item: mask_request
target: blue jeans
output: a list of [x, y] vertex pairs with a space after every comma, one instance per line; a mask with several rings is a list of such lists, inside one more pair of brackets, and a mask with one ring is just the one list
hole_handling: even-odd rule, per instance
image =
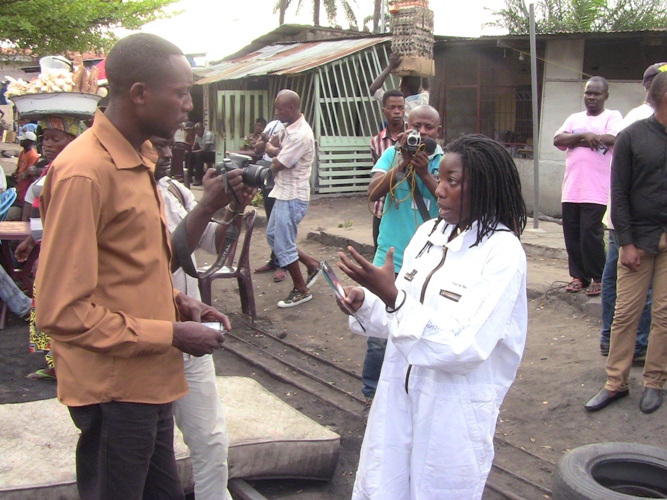
[[267, 225], [267, 231], [266, 235], [268, 244], [275, 256], [280, 267], [286, 267], [290, 264], [298, 260], [298, 254], [296, 242], [297, 231], [298, 225], [306, 213], [309, 203], [298, 199], [288, 200], [280, 200], [276, 199], [273, 206]]
[[369, 337], [367, 340], [367, 350], [362, 371], [362, 392], [366, 398], [373, 399], [374, 397], [381, 371], [387, 343], [387, 339], [381, 338]]
[[[609, 231], [609, 241], [605, 265], [602, 278], [602, 292], [601, 296], [602, 304], [602, 319], [601, 344], [610, 344], [610, 338], [611, 326], [613, 321], [616, 302], [616, 293], [617, 269], [619, 254], [619, 246], [614, 229]], [[637, 330], [637, 335], [635, 347], [635, 355], [641, 353], [646, 352], [651, 322], [652, 289], [649, 287], [646, 304], [643, 310]]]

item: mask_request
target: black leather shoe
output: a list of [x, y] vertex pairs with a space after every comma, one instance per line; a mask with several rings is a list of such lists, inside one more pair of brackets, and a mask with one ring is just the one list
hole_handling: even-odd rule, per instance
[[639, 405], [642, 412], [647, 414], [655, 411], [661, 406], [662, 402], [662, 390], [653, 388], [644, 388], [644, 389]]
[[585, 409], [590, 412], [598, 411], [604, 408], [611, 403], [628, 395], [630, 390], [618, 391], [613, 393], [604, 388], [603, 388], [585, 404]]

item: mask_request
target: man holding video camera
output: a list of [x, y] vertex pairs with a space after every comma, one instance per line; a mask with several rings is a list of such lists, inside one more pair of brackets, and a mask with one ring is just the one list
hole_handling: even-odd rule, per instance
[[[400, 135], [396, 146], [386, 149], [371, 171], [372, 177], [368, 190], [370, 201], [374, 202], [386, 195], [380, 227], [377, 246], [373, 264], [380, 267], [384, 264], [387, 252], [392, 246], [395, 250], [394, 257], [395, 274], [399, 272], [402, 264], [404, 250], [419, 226], [425, 221], [438, 216], [438, 209], [434, 193], [437, 186], [436, 176], [443, 152], [441, 147], [435, 142], [441, 130], [439, 111], [429, 105], [421, 105], [412, 110], [408, 118], [408, 132]], [[367, 419], [380, 375], [387, 339], [369, 337], [367, 341], [367, 351], [362, 372], [362, 392], [366, 398], [366, 408], [363, 419]]]
[[[312, 130], [300, 111], [300, 96], [291, 90], [283, 90], [277, 94], [275, 102], [275, 116], [286, 126], [280, 135], [280, 146], [266, 143], [266, 153], [272, 158], [271, 169], [276, 184], [269, 195], [276, 199], [267, 226], [267, 240], [281, 267], [286, 267], [293, 282], [293, 289], [287, 298], [278, 302], [278, 307], [283, 308], [293, 307], [313, 299], [309, 288], [315, 281], [321, 270], [320, 262], [296, 248], [297, 226], [306, 213], [310, 198], [310, 178], [314, 154], [314, 138]], [[300, 260], [307, 266], [308, 278], [304, 280], [299, 264]]]

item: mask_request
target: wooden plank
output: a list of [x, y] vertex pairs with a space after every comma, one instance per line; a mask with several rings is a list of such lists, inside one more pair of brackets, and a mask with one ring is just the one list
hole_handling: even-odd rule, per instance
[[228, 480], [228, 487], [229, 491], [235, 495], [235, 497], [241, 500], [268, 500], [245, 481], [239, 478], [238, 478]]
[[339, 146], [343, 145], [347, 146], [368, 147], [370, 143], [371, 137], [345, 136], [320, 136], [320, 142], [321, 146]]
[[329, 179], [333, 182], [357, 182], [357, 180], [364, 183], [368, 183], [370, 180], [369, 170], [363, 171], [322, 171], [318, 177], [321, 180], [325, 179]]
[[324, 188], [328, 189], [337, 188], [346, 188], [353, 192], [362, 191], [368, 192], [368, 184], [347, 182], [343, 180], [338, 179], [334, 180], [328, 179], [321, 179], [319, 183], [319, 188], [320, 190]]
[[321, 187], [318, 192], [322, 194], [329, 193], [346, 193], [361, 192], [365, 192], [368, 188], [360, 186], [361, 187]]
[[372, 161], [358, 161], [347, 159], [342, 159], [337, 161], [320, 161], [320, 165], [324, 168], [339, 167], [354, 167], [369, 168], [373, 166]]
[[335, 150], [329, 149], [320, 149], [319, 154], [320, 158], [324, 158], [326, 156], [333, 159], [340, 158], [344, 155], [354, 155], [350, 158], [355, 159], [361, 161], [372, 161], [372, 157], [367, 149], [362, 150], [358, 150], [345, 148]]
[[331, 143], [323, 142], [321, 137], [320, 144], [320, 149], [325, 150], [339, 150], [343, 149], [356, 150], [364, 150], [370, 152], [370, 140], [366, 141], [366, 140], [350, 143], [342, 143], [344, 142], [336, 143]]

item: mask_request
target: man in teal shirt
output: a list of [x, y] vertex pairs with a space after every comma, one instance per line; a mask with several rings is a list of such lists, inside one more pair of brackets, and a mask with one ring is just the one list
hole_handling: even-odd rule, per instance
[[[384, 264], [387, 252], [393, 246], [395, 250], [394, 257], [395, 274], [399, 272], [402, 264], [404, 250], [419, 226], [424, 222], [412, 193], [413, 185], [421, 193], [426, 209], [432, 219], [438, 216], [438, 209], [434, 193], [437, 186], [437, 173], [443, 152], [438, 144], [432, 154], [428, 154], [425, 148], [420, 148], [415, 154], [410, 154], [405, 148], [405, 133], [396, 145], [402, 149], [391, 147], [384, 152], [371, 171], [372, 177], [368, 190], [370, 201], [375, 201], [386, 195], [374, 261], [374, 265], [380, 266]], [[366, 398], [365, 419], [372, 402], [382, 366], [387, 339], [368, 337], [366, 356], [362, 372], [362, 392]], [[435, 141], [441, 132], [440, 117], [436, 109], [428, 105], [422, 105], [412, 110], [408, 118], [408, 130], [416, 130], [420, 133], [422, 141], [429, 139]]]

